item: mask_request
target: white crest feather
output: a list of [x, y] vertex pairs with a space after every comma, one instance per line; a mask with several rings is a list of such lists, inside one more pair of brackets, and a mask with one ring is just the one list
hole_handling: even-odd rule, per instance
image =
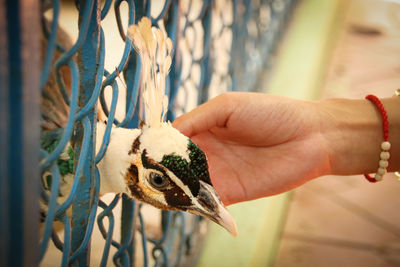
[[160, 127], [165, 118], [168, 107], [168, 99], [165, 93], [165, 80], [171, 66], [172, 60], [171, 56], [172, 46], [172, 42], [164, 30], [151, 26], [151, 20], [144, 16], [137, 25], [131, 25], [128, 29], [128, 37], [132, 40], [133, 44], [141, 59], [142, 66], [141, 71], [141, 87], [144, 106], [145, 124], [150, 127]]

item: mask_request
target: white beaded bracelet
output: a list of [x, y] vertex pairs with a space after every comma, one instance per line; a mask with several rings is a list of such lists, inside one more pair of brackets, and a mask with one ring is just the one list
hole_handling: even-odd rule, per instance
[[390, 142], [386, 141], [383, 141], [381, 145], [382, 153], [381, 151], [380, 156], [379, 167], [375, 175], [375, 180], [378, 181], [382, 180], [384, 174], [386, 174], [388, 165], [388, 160], [390, 157], [390, 153], [388, 152], [391, 146]]

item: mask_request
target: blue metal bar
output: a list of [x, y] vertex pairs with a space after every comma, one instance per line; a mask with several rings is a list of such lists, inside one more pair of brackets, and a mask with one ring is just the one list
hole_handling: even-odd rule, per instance
[[68, 66], [70, 70], [71, 74], [71, 96], [70, 111], [70, 116], [68, 118], [67, 125], [66, 125], [62, 136], [58, 144], [54, 150], [45, 158], [41, 160], [40, 167], [42, 171], [49, 168], [50, 164], [56, 160], [57, 160], [59, 156], [69, 141], [73, 131], [73, 127], [75, 122], [75, 116], [71, 115], [76, 113], [78, 109], [78, 98], [79, 78], [78, 69], [77, 65], [74, 60], [70, 59], [68, 62]]
[[[46, 52], [45, 54], [45, 58], [43, 67], [40, 80], [40, 88], [42, 88], [43, 89], [48, 79], [50, 73], [51, 65], [55, 48], [56, 46], [56, 39], [57, 35], [58, 23], [60, 8], [59, 0], [52, 0], [53, 12], [52, 20], [51, 25], [51, 33], [48, 39]], [[42, 25], [45, 27], [48, 25]]]
[[[130, 40], [128, 40], [125, 44], [123, 55], [119, 64], [117, 68], [118, 72], [121, 73], [126, 65], [129, 58], [130, 54], [134, 49], [133, 48]], [[117, 75], [117, 71], [115, 69], [111, 74], [107, 74], [106, 76], [106, 80], [103, 83], [103, 87], [106, 86], [110, 85], [116, 79]]]
[[[140, 228], [142, 239], [142, 241], [143, 257], [144, 255], [143, 259], [144, 263], [143, 266], [146, 267], [148, 266], [148, 254], [147, 241], [145, 229], [145, 225], [143, 217], [141, 212], [139, 208], [139, 214], [138, 212], [139, 218]], [[138, 206], [141, 207], [141, 206], [142, 205]]]
[[140, 75], [140, 71], [141, 66], [140, 59], [134, 52], [131, 52], [124, 73], [125, 81], [126, 79], [127, 90], [126, 95], [127, 103], [130, 103], [126, 107], [127, 111], [126, 116], [123, 122], [118, 125], [129, 128], [137, 128], [139, 119], [139, 105], [138, 104], [140, 92], [139, 91]]
[[[231, 84], [232, 82], [231, 89], [233, 91], [237, 91], [237, 83], [235, 77], [235, 63], [235, 59], [237, 42], [232, 41], [230, 47], [230, 51], [229, 56], [230, 54], [230, 60], [228, 64], [228, 74], [231, 78]], [[233, 20], [231, 27], [232, 35], [232, 40], [236, 40], [238, 29], [237, 22], [236, 24]], [[237, 10], [238, 0], [233, 0], [232, 3], [232, 15], [233, 19], [238, 17]]]
[[[133, 247], [134, 237], [136, 204], [134, 201], [123, 195], [122, 202], [121, 229], [121, 246], [114, 257], [114, 263], [118, 257], [122, 260], [118, 261], [125, 266], [132, 266], [134, 262], [134, 252]], [[126, 109], [127, 113], [125, 119], [118, 126], [124, 126], [137, 128], [137, 116], [132, 119], [133, 115], [137, 109], [137, 102], [139, 90], [138, 91], [140, 67], [136, 53], [132, 52], [130, 54], [124, 74], [127, 86], [126, 103]], [[129, 20], [129, 24], [132, 24], [142, 17], [142, 13], [145, 9], [150, 10], [150, 6], [145, 3], [141, 2], [133, 4], [133, 1], [129, 2], [129, 9], [131, 10]], [[118, 27], [122, 39], [125, 40], [125, 35], [122, 26], [120, 17], [117, 16]], [[119, 15], [119, 3], [116, 2], [115, 6], [116, 10], [116, 15]], [[146, 3], [150, 5], [150, 0]], [[136, 13], [132, 13], [134, 9]], [[130, 42], [130, 39], [125, 41]]]
[[177, 95], [178, 90], [180, 86], [181, 75], [182, 71], [182, 59], [179, 53], [179, 41], [177, 31], [178, 33], [178, 21], [180, 13], [179, 8], [180, 1], [172, 1], [172, 4], [169, 6], [168, 17], [170, 21], [167, 22], [166, 29], [167, 33], [174, 45], [174, 54], [172, 59], [171, 70], [168, 76], [168, 81], [167, 79], [168, 86], [169, 100], [169, 104], [167, 116], [167, 120], [172, 121], [175, 119], [175, 115], [173, 107], [175, 103]]
[[122, 199], [122, 203], [121, 226], [121, 248], [117, 251], [116, 256], [121, 254], [121, 252], [125, 250], [129, 256], [128, 261], [123, 257], [123, 266], [131, 266], [134, 261], [133, 255], [134, 257], [133, 248], [133, 234], [135, 222], [134, 220], [135, 216], [136, 205], [135, 201], [130, 198], [125, 194], [123, 194]]
[[208, 92], [211, 80], [212, 74], [212, 64], [210, 64], [210, 57], [211, 35], [212, 13], [211, 1], [203, 2], [203, 10], [202, 25], [204, 29], [203, 45], [203, 49], [204, 53], [200, 63], [201, 69], [201, 77], [199, 86], [199, 90], [198, 105], [207, 101], [209, 97]]
[[156, 18], [152, 18], [152, 25], [156, 25], [160, 19], [164, 18], [166, 14], [169, 9], [172, 2], [171, 0], [165, 0], [163, 7], [160, 13]]
[[69, 99], [66, 88], [60, 75], [58, 75], [61, 67], [67, 64], [74, 56], [83, 45], [87, 36], [89, 25], [90, 20], [92, 16], [93, 5], [96, 0], [87, 0], [85, 5], [80, 5], [81, 7], [84, 6], [84, 10], [80, 10], [81, 15], [80, 16], [81, 20], [79, 22], [79, 32], [78, 39], [72, 48], [62, 55], [60, 59], [56, 62], [54, 67], [56, 75], [56, 81], [61, 92], [64, 98], [65, 103], [69, 104]]
[[[5, 151], [10, 151], [8, 140], [11, 133], [8, 127], [10, 123], [10, 118], [9, 93], [10, 88], [9, 86], [8, 53], [2, 51], [8, 51], [9, 44], [5, 34], [0, 34], [0, 89], [0, 112], [1, 116], [0, 125], [0, 148], [3, 152], [0, 157], [0, 235], [0, 266], [7, 266], [10, 260], [9, 261], [10, 224], [8, 217], [9, 212], [9, 179], [11, 172], [9, 164], [8, 165], [9, 160], [7, 156], [5, 156]], [[5, 33], [8, 29], [6, 16], [7, 10], [5, 4], [5, 0], [0, 0], [0, 32]]]
[[[186, 224], [185, 215], [181, 212], [177, 212], [174, 217], [174, 224], [175, 228], [179, 231], [178, 236], [179, 234], [179, 246], [176, 259], [172, 266], [179, 266], [182, 256], [184, 253], [184, 248], [186, 244], [186, 241], [187, 237], [185, 233]], [[177, 219], [179, 219], [180, 217], [180, 224], [177, 224]], [[167, 244], [171, 247], [175, 244]], [[189, 232], [191, 233], [193, 232], [197, 229], [193, 229], [194, 230]]]
[[100, 182], [100, 175], [96, 166], [96, 174], [94, 183], [94, 187], [93, 198], [90, 209], [90, 213], [88, 217], [88, 221], [87, 226], [82, 242], [78, 248], [70, 257], [70, 261], [72, 262], [78, 257], [82, 254], [86, 252], [86, 251], [89, 247], [89, 244], [95, 221], [96, 213], [98, 205], [99, 198]]
[[[112, 103], [113, 103], [115, 97], [118, 97], [119, 91], [118, 85], [114, 78], [114, 80], [108, 80], [108, 77], [110, 77], [110, 73], [106, 70], [105, 69], [104, 74], [106, 76], [106, 80], [104, 81], [101, 89], [100, 96], [99, 101], [100, 99], [100, 105], [107, 118], [108, 118], [107, 121], [111, 121], [112, 124], [119, 124], [118, 120], [116, 118], [115, 120], [115, 112], [113, 112], [112, 111], [113, 105], [111, 104], [111, 114], [110, 112], [107, 106], [104, 93], [105, 93], [105, 88], [110, 85], [112, 86], [113, 94], [112, 98], [113, 96]], [[114, 117], [113, 115], [111, 119], [111, 116], [112, 113], [114, 113]]]
[[[167, 255], [165, 251], [162, 247], [154, 247], [152, 251], [152, 256], [156, 259], [155, 266], [161, 266], [168, 267], [169, 265], [168, 259]], [[160, 258], [160, 256], [161, 254], [162, 258]], [[157, 252], [158, 251], [160, 252]]]
[[55, 247], [61, 251], [63, 251], [64, 247], [64, 245], [62, 241], [60, 239], [58, 235], [54, 229], [53, 230], [51, 234], [51, 236], [54, 246], [55, 244]]
[[[71, 249], [75, 252], [81, 249], [81, 244], [85, 243], [85, 238], [92, 212], [98, 207], [92, 203], [93, 199], [96, 200], [96, 189], [93, 193], [93, 176], [90, 170], [90, 168], [93, 163], [94, 156], [93, 149], [93, 139], [91, 123], [90, 119], [85, 116], [82, 120], [83, 128], [82, 130], [78, 128], [77, 135], [79, 135], [79, 130], [83, 132], [83, 137], [82, 146], [76, 145], [75, 155], [78, 156], [78, 164], [75, 175], [73, 189], [72, 187], [68, 200], [72, 199], [72, 238]], [[77, 264], [89, 264], [87, 254], [91, 246], [87, 246], [85, 252], [79, 251], [81, 255], [77, 260]], [[66, 200], [63, 204], [67, 204]]]
[[69, 257], [71, 250], [71, 226], [70, 219], [67, 215], [63, 215], [61, 219], [64, 224], [64, 244], [63, 249], [62, 262], [61, 266], [63, 267], [68, 265], [69, 263]]
[[[107, 265], [107, 261], [111, 244], [114, 227], [114, 217], [112, 211], [112, 210], [116, 205], [120, 199], [120, 195], [116, 194], [113, 200], [110, 204], [111, 205], [106, 206], [106, 204], [100, 200], [99, 205], [100, 207], [104, 209], [99, 215], [97, 219], [99, 229], [103, 237], [106, 241], [104, 248], [102, 257], [100, 265], [101, 267], [105, 267]], [[107, 233], [106, 231], [103, 224], [103, 219], [106, 215], [107, 216], [109, 221], [109, 227]]]
[[[131, 41], [126, 39], [121, 20], [120, 13], [120, 6], [122, 1], [126, 1], [128, 4], [128, 25], [134, 24], [135, 18], [135, 5], [133, 1], [117, 0], [114, 5], [118, 28], [122, 39], [126, 42], [124, 52], [120, 63], [117, 68], [119, 73], [121, 73], [126, 65], [132, 51], [134, 50], [131, 44]], [[136, 93], [132, 94], [132, 87], [128, 83], [127, 98], [127, 112], [125, 117], [123, 121], [119, 122], [115, 120], [116, 124], [120, 127], [124, 127], [131, 121], [135, 111], [138, 100], [138, 78], [136, 83], [133, 84], [133, 89]], [[117, 72], [113, 71], [107, 78], [105, 82], [104, 80], [103, 87], [104, 87], [110, 84], [117, 77]], [[102, 92], [101, 103], [104, 111], [108, 117], [108, 110], [106, 107], [103, 94]]]
[[1, 237], [0, 246], [0, 265], [5, 266], [26, 266], [37, 263], [38, 258], [37, 233], [39, 217], [38, 206], [38, 179], [39, 138], [40, 134], [38, 129], [40, 114], [39, 110], [40, 96], [40, 60], [38, 51], [40, 46], [40, 40], [36, 32], [40, 31], [39, 5], [38, 1], [16, 1], [0, 1], [0, 28], [2, 33], [0, 39], [0, 80], [1, 88], [0, 109], [1, 113], [0, 134], [1, 155], [0, 166], [0, 198], [1, 202], [0, 217]]
[[70, 252], [71, 227], [69, 218], [67, 215], [63, 214], [63, 215], [59, 217], [60, 221], [64, 224], [64, 243], [60, 240], [58, 234], [53, 229], [51, 236], [53, 243], [56, 247], [58, 249], [63, 252], [62, 253], [62, 257], [61, 266], [67, 266], [69, 258]]
[[98, 70], [96, 74], [96, 78], [94, 87], [93, 92], [90, 98], [83, 108], [82, 108], [76, 116], [76, 120], [80, 120], [82, 117], [86, 115], [91, 111], [93, 112], [93, 109], [96, 105], [100, 92], [104, 70], [105, 54], [105, 42], [104, 33], [102, 28], [100, 28], [100, 42], [99, 53], [100, 53], [98, 65]]
[[104, 156], [110, 140], [111, 132], [112, 127], [115, 115], [117, 102], [118, 98], [118, 87], [116, 82], [114, 81], [112, 86], [113, 90], [112, 100], [111, 105], [111, 112], [108, 116], [108, 118], [105, 131], [103, 138], [102, 143], [98, 152], [95, 159], [97, 165]]
[[[45, 254], [52, 231], [52, 225], [56, 215], [57, 198], [59, 194], [60, 175], [59, 170], [56, 164], [54, 162], [51, 168], [52, 175], [51, 194], [50, 199], [47, 204], [48, 206], [48, 210], [44, 224], [44, 228], [42, 240], [40, 246], [40, 252], [39, 259], [42, 260], [42, 259]], [[44, 151], [42, 151], [42, 153], [47, 153]]]
[[[124, 70], [124, 76], [126, 83], [127, 87], [126, 98], [126, 116], [123, 122], [118, 125], [129, 128], [137, 128], [139, 119], [139, 106], [137, 106], [139, 95], [140, 70], [141, 66], [140, 59], [134, 50], [133, 46], [131, 46], [131, 50], [132, 50], [130, 54]], [[129, 24], [136, 23], [147, 13], [145, 7], [146, 9], [145, 1], [136, 1], [134, 5], [132, 5], [133, 11], [134, 12], [133, 21], [129, 21]], [[117, 6], [117, 1], [116, 2], [116, 8]]]
[[[81, 179], [84, 175], [84, 171], [87, 163], [85, 160], [78, 160], [78, 163], [76, 165], [72, 188], [66, 200], [61, 204], [56, 213], [56, 217], [61, 217], [72, 204], [74, 200], [81, 185]], [[91, 128], [89, 120], [86, 116], [82, 121], [84, 129], [88, 130], [84, 131], [83, 134], [82, 147], [81, 145], [82, 150], [78, 158], [86, 159], [88, 157], [90, 145], [90, 142], [92, 142], [91, 135], [88, 131], [92, 129]]]
[[116, 0], [114, 4], [114, 8], [117, 22], [118, 29], [121, 37], [125, 42], [126, 40], [126, 36], [125, 32], [126, 32], [123, 28], [120, 13], [120, 6], [122, 2], [122, 1], [126, 1], [128, 4], [128, 21], [129, 21], [128, 25], [130, 25], [134, 23], [135, 21], [135, 11], [134, 13], [135, 8], [135, 4], [133, 0]]
[[[147, 240], [155, 245], [152, 251], [152, 255], [156, 262], [156, 266], [161, 263], [165, 266], [168, 266], [168, 263], [167, 254], [165, 250], [165, 244], [164, 244], [168, 239], [170, 236], [174, 236], [173, 233], [170, 233], [170, 228], [173, 214], [177, 213], [176, 212], [166, 211], [161, 211], [162, 213], [162, 219], [161, 223], [162, 229], [163, 234], [159, 240], [156, 240], [151, 238], [147, 238]], [[159, 256], [162, 255], [162, 260], [161, 262]], [[162, 254], [157, 255], [157, 251]]]
[[103, 20], [106, 16], [108, 13], [111, 6], [112, 0], [106, 0], [103, 7], [101, 11], [101, 20]]
[[[89, 265], [90, 245], [90, 237], [94, 221], [94, 217], [97, 206], [98, 192], [96, 182], [95, 152], [96, 130], [96, 105], [94, 104], [91, 109], [82, 120], [83, 127], [79, 123], [75, 129], [75, 155], [74, 159], [75, 163], [85, 162], [82, 175], [78, 178], [81, 180], [72, 207], [72, 230], [71, 249], [73, 253], [71, 256], [71, 262], [84, 266]], [[96, 94], [96, 86], [99, 93], [103, 74], [98, 71], [104, 67], [99, 65], [101, 55], [100, 46], [101, 39], [100, 18], [101, 8], [99, 0], [82, 0], [79, 4], [80, 7], [91, 5], [92, 9], [91, 16], [87, 18], [84, 10], [79, 10], [79, 24], [80, 30], [87, 27], [87, 36], [82, 40], [82, 44], [78, 51], [78, 58], [80, 74], [80, 87], [79, 106], [84, 107], [90, 102], [93, 94]], [[87, 147], [81, 146], [81, 141], [84, 135], [90, 136], [90, 141]], [[85, 158], [81, 156], [86, 149], [88, 152]], [[87, 26], [84, 22], [88, 22]]]

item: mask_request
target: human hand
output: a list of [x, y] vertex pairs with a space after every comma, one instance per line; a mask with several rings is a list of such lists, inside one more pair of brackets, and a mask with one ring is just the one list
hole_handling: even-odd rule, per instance
[[320, 117], [314, 103], [258, 93], [227, 93], [213, 99], [190, 112], [176, 119], [173, 125], [200, 146], [208, 157], [211, 179], [222, 200], [226, 205], [276, 194], [289, 190], [300, 185], [313, 178], [329, 173], [330, 169], [328, 150], [324, 139], [319, 132]]

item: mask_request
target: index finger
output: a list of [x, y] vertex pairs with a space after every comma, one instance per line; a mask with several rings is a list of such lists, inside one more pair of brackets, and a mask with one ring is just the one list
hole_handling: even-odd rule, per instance
[[215, 127], [223, 128], [226, 127], [228, 121], [234, 110], [234, 99], [233, 95], [236, 93], [226, 93], [212, 99], [189, 112], [180, 116], [173, 122], [173, 126], [183, 133], [185, 136], [191, 137]]

